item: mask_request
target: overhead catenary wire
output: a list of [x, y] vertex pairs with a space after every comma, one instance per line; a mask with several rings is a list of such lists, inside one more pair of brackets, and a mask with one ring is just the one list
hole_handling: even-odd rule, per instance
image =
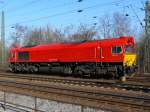
[[[50, 6], [46, 7], [36, 10], [35, 11], [39, 13], [40, 12], [42, 12], [49, 9], [53, 9], [62, 7], [71, 5], [76, 2], [69, 2], [67, 3], [61, 4], [50, 7], [48, 7]], [[34, 11], [33, 12], [31, 11], [26, 13], [28, 14], [28, 15], [33, 13]], [[17, 15], [20, 16], [25, 15], [25, 13], [20, 14], [22, 15]]]
[[[59, 12], [48, 16], [39, 17], [27, 20], [18, 21], [17, 23], [19, 24], [28, 23], [32, 22], [46, 19], [56, 17], [65, 15], [69, 14], [78, 13], [78, 11], [77, 13], [78, 9], [75, 9], [73, 10], [63, 12]], [[127, 1], [130, 1], [128, 0], [123, 0], [125, 1], [121, 0], [117, 0], [119, 1], [110, 2], [102, 4], [98, 4], [82, 8], [81, 8], [78, 10], [83, 10], [83, 12], [88, 10], [91, 9], [99, 8], [112, 5], [118, 6], [116, 5], [119, 4], [117, 5], [122, 4], [122, 2]], [[16, 23], [12, 24], [9, 24], [5, 27], [9, 28], [7, 27], [11, 28], [10, 27], [15, 25]], [[92, 21], [92, 24], [97, 25], [97, 23], [95, 22], [93, 23]], [[54, 6], [54, 8], [58, 8], [57, 7], [59, 8], [59, 6]], [[63, 3], [62, 6], [63, 8]], [[114, 10], [109, 10], [112, 11]], [[9, 29], [8, 31], [10, 31]], [[135, 19], [138, 17], [134, 16], [137, 17]]]
[[[31, 1], [26, 3], [22, 5], [17, 8], [11, 9], [8, 10], [7, 13], [19, 11], [22, 9], [32, 5], [33, 4], [38, 2], [42, 0], [33, 0]], [[38, 10], [40, 11], [53, 8], [58, 8], [63, 6], [70, 5], [77, 2], [79, 3], [84, 1], [82, 0], [80, 1], [75, 1], [67, 3], [61, 4], [54, 6], [41, 9]], [[83, 0], [85, 1], [87, 0]], [[51, 1], [52, 1], [53, 0], [51, 0]]]
[[6, 11], [7, 13], [14, 12], [18, 11], [29, 6], [33, 5], [33, 4], [38, 2], [42, 0], [33, 0], [26, 3], [21, 5], [20, 5], [17, 7], [10, 9], [9, 9]]
[[[127, 16], [134, 17], [139, 23], [142, 28], [143, 30], [144, 28], [144, 26], [142, 21], [138, 15], [137, 13], [140, 12], [140, 13], [144, 11], [145, 11], [145, 7], [143, 5], [143, 8], [139, 7], [140, 6], [135, 6], [135, 4], [131, 3], [133, 4], [130, 3], [129, 5], [125, 5], [124, 9], [123, 7], [123, 13], [125, 11], [125, 7], [131, 10], [134, 15], [135, 16], [132, 16], [127, 13]], [[137, 9], [141, 11], [139, 11], [135, 10], [137, 11], [134, 10]], [[141, 1], [142, 0], [138, 0], [140, 1]], [[140, 3], [141, 3], [142, 2], [140, 2]]]
[[[79, 11], [76, 9], [73, 10], [68, 11], [64, 12], [58, 13], [52, 15], [40, 17], [34, 19], [26, 20], [18, 22], [16, 22], [20, 24], [21, 23], [26, 23], [34, 21], [36, 21], [49, 18], [52, 17], [50, 18], [62, 15], [70, 14], [71, 13], [75, 13]], [[102, 4], [97, 4], [95, 5], [82, 8], [82, 11], [85, 10], [91, 9], [104, 7], [105, 6], [112, 5], [116, 5], [117, 3], [121, 3], [122, 1], [123, 0], [119, 0], [115, 2], [111, 2]], [[101, 6], [102, 7], [100, 7], [100, 6]], [[79, 8], [79, 10], [80, 10], [80, 9]]]
[[[75, 3], [77, 2], [68, 2], [70, 3], [66, 3], [54, 6], [50, 7], [43, 8], [38, 10], [35, 11], [37, 12], [41, 12], [45, 10], [50, 9], [60, 8], [61, 7], [70, 5]], [[121, 2], [122, 2], [122, 0], [118, 0], [116, 1], [107, 3], [101, 4], [101, 6], [104, 5], [104, 6], [111, 5], [115, 5]], [[13, 12], [18, 11], [19, 8], [19, 11], [23, 8], [25, 7], [20, 7], [18, 8], [17, 8], [14, 10], [9, 11], [11, 12], [7, 11], [7, 13], [9, 13], [15, 11]], [[32, 5], [34, 3], [36, 3], [36, 0], [31, 1], [29, 4], [29, 2], [25, 4], [21, 5], [23, 6], [26, 6], [28, 4]], [[30, 14], [34, 11], [31, 11], [27, 14]], [[97, 4], [98, 7], [100, 5], [98, 4]], [[20, 14], [23, 15], [24, 15], [24, 13]], [[91, 7], [87, 7], [87, 9], [89, 8]], [[84, 1], [86, 1], [88, 0], [84, 0]], [[41, 0], [37, 0], [39, 1]], [[83, 0], [82, 0], [82, 3], [83, 1]], [[80, 3], [79, 1], [78, 3]], [[31, 2], [32, 4], [30, 4]], [[96, 4], [95, 6], [96, 8]], [[18, 16], [20, 16], [19, 14]], [[126, 1], [127, 1], [128, 0], [126, 0]]]
[[[51, 16], [39, 17], [39, 18], [36, 18], [31, 20], [20, 21], [20, 22], [17, 22], [17, 24], [30, 23], [30, 22], [39, 21], [39, 20], [48, 19], [48, 18], [53, 18], [53, 17], [62, 16], [67, 14], [76, 13], [78, 11], [75, 9], [75, 10], [70, 10], [71, 11], [61, 12], [61, 13], [57, 13], [49, 16]], [[85, 8], [82, 8], [83, 10], [87, 9], [87, 10], [92, 8], [93, 9], [93, 8], [99, 8], [99, 7], [94, 7], [98, 5], [93, 5], [93, 6], [85, 7]], [[8, 30], [8, 27], [11, 27], [14, 26], [16, 23], [15, 24], [10, 24], [6, 26]], [[116, 5], [115, 3], [117, 2], [111, 2], [111, 5]], [[98, 4], [102, 6], [104, 6], [104, 4]], [[106, 5], [110, 5], [110, 4], [105, 4], [105, 7]], [[120, 4], [121, 2], [119, 2]], [[121, 0], [118, 1], [121, 1]], [[112, 4], [112, 3], [114, 3]], [[118, 2], [117, 3], [118, 3]]]
[[129, 5], [134, 14], [139, 22], [142, 28], [144, 28], [143, 24], [136, 12], [131, 4]]
[[[77, 9], [73, 9], [75, 10], [65, 11], [67, 12], [62, 12], [47, 16], [40, 17], [33, 19], [26, 20], [18, 22], [17, 21], [17, 25], [18, 24], [28, 23], [41, 20], [55, 17], [60, 16], [67, 15], [65, 14], [77, 13]], [[106, 6], [119, 4], [125, 1], [119, 0], [118, 1], [112, 2], [101, 4], [97, 4], [95, 5], [82, 8], [83, 11], [84, 9], [84, 11], [89, 9], [100, 8]], [[13, 23], [15, 24], [10, 24], [5, 27], [11, 27], [15, 25], [16, 23]]]

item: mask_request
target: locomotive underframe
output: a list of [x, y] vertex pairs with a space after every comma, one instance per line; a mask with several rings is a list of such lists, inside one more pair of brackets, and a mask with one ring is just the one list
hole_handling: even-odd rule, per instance
[[10, 63], [9, 67], [12, 72], [28, 72], [33, 73], [38, 72], [40, 67], [49, 67], [49, 69], [51, 69], [55, 67], [61, 67], [63, 71], [61, 72], [68, 74], [72, 74], [81, 75], [88, 75], [92, 77], [107, 77], [107, 75], [110, 79], [110, 77], [115, 78], [119, 78], [126, 75], [127, 74], [134, 72], [134, 69], [128, 68], [123, 66], [123, 63], [120, 62], [116, 63], [105, 63], [99, 62], [101, 63], [87, 62], [81, 62], [63, 63], [54, 62], [52, 63], [48, 63], [42, 62], [44, 63], [39, 62], [34, 63], [22, 62], [12, 62], [14, 63]]

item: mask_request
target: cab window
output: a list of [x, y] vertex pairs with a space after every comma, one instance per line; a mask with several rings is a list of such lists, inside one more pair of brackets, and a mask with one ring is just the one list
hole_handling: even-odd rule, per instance
[[113, 47], [112, 48], [112, 54], [120, 54], [122, 51], [122, 47], [120, 46], [115, 46]]
[[134, 46], [130, 46], [126, 45], [125, 48], [126, 53], [135, 53], [135, 49]]

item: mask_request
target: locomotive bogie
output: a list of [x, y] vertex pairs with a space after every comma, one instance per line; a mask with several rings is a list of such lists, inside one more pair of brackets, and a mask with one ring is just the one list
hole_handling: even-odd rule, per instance
[[118, 78], [122, 76], [123, 71], [122, 67], [119, 66], [122, 66], [121, 63], [115, 63], [111, 64], [105, 63], [101, 64], [103, 63], [50, 63], [52, 64], [47, 63], [43, 64], [45, 63], [11, 63], [9, 66], [10, 71], [15, 72], [31, 73], [35, 73], [38, 72], [40, 67], [49, 67], [49, 71], [50, 70], [54, 68], [61, 68], [63, 73], [71, 75], [74, 74], [72, 75], [76, 75], [78, 74], [80, 76], [84, 75], [88, 75], [92, 77], [103, 77], [103, 76], [107, 77], [107, 75], [114, 78]]

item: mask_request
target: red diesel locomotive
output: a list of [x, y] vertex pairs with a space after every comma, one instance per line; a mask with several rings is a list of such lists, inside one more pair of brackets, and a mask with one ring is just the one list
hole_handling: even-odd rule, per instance
[[11, 56], [9, 59], [10, 64], [9, 67], [11, 71], [16, 72], [38, 72], [40, 67], [43, 66], [47, 66], [50, 70], [54, 67], [62, 67], [64, 73], [83, 75], [84, 74], [88, 74], [94, 76], [108, 75], [108, 74], [116, 78], [118, 78], [135, 72], [136, 64], [136, 55], [134, 51], [135, 45], [134, 38], [132, 37], [119, 37], [121, 38], [116, 38], [100, 40], [91, 41], [87, 42], [73, 43], [56, 43], [44, 45], [39, 45], [31, 47], [13, 48], [10, 51]]

